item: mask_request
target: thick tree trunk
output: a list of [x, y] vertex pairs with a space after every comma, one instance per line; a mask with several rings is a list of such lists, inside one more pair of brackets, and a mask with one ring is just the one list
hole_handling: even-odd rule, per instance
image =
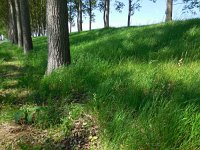
[[22, 29], [21, 18], [21, 14], [20, 9], [19, 0], [15, 0], [16, 15], [17, 25], [18, 40], [18, 45], [19, 47], [23, 47], [23, 40]]
[[68, 21], [67, 5], [67, 1], [63, 0], [47, 0], [47, 25], [48, 45], [48, 51], [49, 49], [48, 55], [48, 59], [47, 74], [49, 74], [54, 70], [61, 66], [65, 65], [66, 64], [70, 64], [70, 51], [69, 42], [68, 25]]
[[31, 35], [30, 19], [29, 11], [29, 7], [28, 0], [20, 0], [21, 16], [22, 26], [23, 36], [23, 40], [24, 52], [25, 54], [31, 51], [33, 48], [32, 40]]
[[91, 28], [92, 24], [92, 0], [89, 0], [89, 30], [91, 30], [92, 26]]
[[18, 42], [17, 26], [16, 19], [16, 12], [14, 2], [13, 0], [10, 0], [8, 1], [9, 5], [9, 37], [10, 41], [14, 44], [17, 44]]
[[132, 0], [129, 0], [129, 5], [128, 18], [128, 27], [129, 27], [131, 23], [131, 19], [130, 21], [131, 17], [131, 13], [132, 9], [131, 11]]
[[172, 17], [173, 7], [173, 0], [167, 0], [167, 4], [166, 15], [166, 21], [165, 19], [166, 22], [171, 21], [172, 21]]

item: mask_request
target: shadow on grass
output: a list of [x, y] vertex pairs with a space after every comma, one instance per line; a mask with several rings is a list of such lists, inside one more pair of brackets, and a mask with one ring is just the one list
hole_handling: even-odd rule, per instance
[[[35, 51], [24, 60], [24, 75], [19, 80], [18, 86], [33, 91], [33, 94], [26, 97], [26, 100], [36, 104], [48, 103], [48, 100], [54, 103], [65, 102], [69, 104], [73, 102], [89, 105], [88, 107], [97, 111], [98, 117], [108, 136], [109, 140], [122, 144], [127, 140], [141, 142], [141, 147], [136, 147], [139, 149], [157, 149], [162, 148], [156, 143], [179, 147], [182, 143], [176, 140], [176, 134], [171, 134], [178, 132], [182, 141], [187, 139], [190, 134], [190, 130], [184, 135], [183, 128], [177, 131], [177, 127], [181, 127], [177, 122], [183, 119], [182, 114], [188, 106], [193, 105], [200, 109], [200, 93], [199, 80], [193, 80], [191, 84], [187, 84], [180, 80], [170, 79], [164, 72], [159, 70], [152, 73], [147, 79], [149, 83], [140, 84], [140, 80], [146, 79], [140, 74], [148, 68], [148, 62], [155, 60], [162, 62], [166, 62], [169, 60], [178, 60], [181, 58], [188, 59], [189, 62], [199, 60], [200, 56], [199, 49], [200, 45], [199, 26], [199, 20], [191, 20], [183, 23], [177, 22], [164, 25], [152, 26], [148, 26], [140, 28], [133, 27], [129, 28], [115, 29], [112, 28], [108, 29], [95, 30], [90, 32], [76, 33], [71, 35], [71, 42], [73, 62], [71, 66], [62, 68], [52, 73], [52, 75], [43, 78], [46, 68], [47, 55], [46, 46], [46, 38], [35, 39]], [[128, 66], [120, 68], [128, 59], [132, 64], [135, 60], [139, 63], [137, 70], [129, 71]], [[49, 109], [49, 113], [56, 115], [55, 119], [59, 119], [64, 116], [58, 107], [62, 108], [61, 103], [54, 110]], [[143, 128], [142, 119], [149, 119], [144, 123], [146, 127]], [[171, 100], [175, 103], [166, 108], [166, 107]], [[146, 64], [145, 69], [141, 70], [142, 64]], [[146, 141], [151, 142], [146, 145], [142, 146]], [[159, 124], [164, 120], [163, 127]], [[141, 135], [134, 139], [135, 134]], [[134, 127], [138, 128], [138, 131], [134, 131]], [[140, 119], [142, 113], [146, 114]], [[88, 99], [87, 103], [82, 103]], [[177, 112], [180, 116], [175, 115]], [[130, 78], [134, 75], [134, 79]], [[131, 146], [130, 149], [135, 149]], [[152, 124], [156, 126], [151, 127]]]

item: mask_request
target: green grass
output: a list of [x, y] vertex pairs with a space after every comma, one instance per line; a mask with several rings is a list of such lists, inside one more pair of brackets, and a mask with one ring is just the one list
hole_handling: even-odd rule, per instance
[[72, 33], [70, 36], [72, 59], [72, 64], [68, 67], [63, 67], [55, 71], [49, 76], [44, 76], [47, 64], [47, 40], [45, 37], [33, 39], [34, 43], [34, 51], [28, 56], [23, 56], [20, 49], [7, 43], [0, 44], [0, 65], [2, 72], [9, 72], [9, 68], [13, 71], [14, 66], [8, 66], [4, 69], [7, 61], [13, 59], [14, 55], [20, 63], [21, 67], [19, 72], [23, 74], [17, 78], [16, 85], [9, 87], [9, 78], [2, 78], [0, 84], [0, 89], [4, 90], [8, 88], [16, 89], [22, 91], [29, 91], [22, 99], [18, 92], [9, 95], [5, 98], [0, 97], [0, 102], [6, 105], [35, 105], [47, 107], [44, 117], [37, 123], [44, 128], [52, 126], [61, 127], [62, 130], [68, 130], [71, 123], [68, 116], [69, 112], [73, 112], [75, 118], [79, 117], [83, 111], [93, 115], [98, 121], [101, 131], [101, 143], [104, 149], [174, 149], [187, 150], [200, 148], [200, 142], [200, 57], [200, 20], [193, 20], [174, 22], [170, 23], [139, 27], [102, 29], [79, 33]]

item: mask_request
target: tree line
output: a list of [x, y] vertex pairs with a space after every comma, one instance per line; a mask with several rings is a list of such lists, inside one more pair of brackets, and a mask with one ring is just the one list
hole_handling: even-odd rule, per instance
[[[71, 32], [73, 27], [77, 24], [77, 31], [81, 32], [83, 29], [82, 25], [83, 23], [83, 19], [84, 17], [88, 17], [89, 23], [89, 30], [93, 29], [92, 28], [92, 24], [95, 20], [95, 15], [94, 10], [99, 10], [102, 14], [103, 18], [102, 20], [104, 23], [104, 27], [109, 27], [110, 25], [110, 7], [114, 7], [116, 11], [121, 12], [124, 10], [124, 0], [69, 0], [68, 1], [67, 3], [68, 11], [69, 32]], [[46, 1], [48, 0], [29, 0], [30, 10], [30, 14], [31, 32], [33, 36], [41, 36], [46, 35]], [[184, 4], [185, 4], [183, 9], [191, 11], [195, 9], [192, 8], [198, 8], [199, 6], [199, 0], [167, 0], [166, 7], [166, 21], [172, 21], [173, 3], [176, 2]], [[138, 11], [142, 8], [142, 1], [140, 0], [126, 0], [127, 8], [128, 8], [127, 21], [127, 26], [131, 26], [131, 17]], [[4, 0], [0, 0], [1, 4], [0, 9], [0, 16], [1, 22], [2, 22], [6, 22], [8, 17], [8, 10], [6, 10], [8, 1]], [[148, 0], [155, 3], [158, 0]], [[113, 1], [113, 6], [111, 6], [111, 1]], [[0, 23], [0, 29], [2, 25], [2, 24], [3, 23]]]
[[[83, 16], [89, 16], [89, 29], [92, 30], [92, 23], [95, 19], [94, 9], [98, 9], [103, 15], [104, 28], [110, 27], [110, 14], [111, 0], [0, 0], [1, 3], [0, 8], [0, 27], [7, 27], [8, 35], [8, 39], [14, 44], [18, 44], [19, 47], [23, 47], [25, 55], [27, 54], [33, 49], [32, 36], [37, 35], [35, 36], [47, 35], [48, 39], [48, 57], [47, 74], [49, 74], [54, 70], [59, 67], [65, 65], [69, 65], [71, 61], [70, 54], [69, 37], [69, 33], [74, 25], [75, 23], [75, 17], [79, 33], [83, 30], [82, 26], [83, 20]], [[131, 16], [133, 16], [137, 10], [141, 9], [141, 0], [127, 0], [128, 3], [127, 26], [131, 26]], [[185, 4], [184, 10], [192, 10], [199, 7], [200, 2], [196, 0], [182, 0], [180, 1]], [[173, 6], [173, 2], [176, 2], [178, 0], [167, 0], [166, 15], [166, 22], [171, 21], [172, 19]], [[121, 1], [115, 0], [114, 6], [117, 11], [121, 12], [125, 4]], [[149, 0], [155, 3], [157, 0]]]

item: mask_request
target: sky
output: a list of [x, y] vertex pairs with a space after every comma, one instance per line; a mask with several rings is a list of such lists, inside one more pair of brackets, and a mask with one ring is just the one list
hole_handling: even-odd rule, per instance
[[[159, 0], [155, 3], [149, 0], [142, 0], [141, 4], [142, 8], [141, 7], [140, 11], [135, 12], [134, 16], [132, 16], [131, 21], [131, 25], [144, 25], [153, 24], [157, 23], [164, 22], [165, 18], [166, 2], [166, 0]], [[119, 0], [125, 4], [125, 6], [121, 13], [117, 12], [114, 8], [114, 4], [115, 0], [111, 0], [110, 20], [110, 26], [113, 27], [120, 27], [127, 26], [128, 8], [128, 0]], [[196, 18], [200, 17], [200, 13], [199, 12], [195, 15], [194, 15], [190, 13], [182, 13], [182, 9], [184, 5], [178, 3], [181, 3], [181, 0], [176, 1], [178, 2], [174, 2], [173, 11], [173, 20], [180, 20], [192, 18]], [[99, 10], [94, 10], [95, 14], [96, 15], [94, 24], [93, 22], [92, 24], [92, 28], [95, 29], [99, 28], [103, 28], [103, 14], [98, 11]], [[89, 23], [88, 18], [84, 18], [83, 23], [83, 30], [88, 30], [89, 28]], [[77, 31], [77, 27], [76, 26], [72, 28], [72, 31]]]

